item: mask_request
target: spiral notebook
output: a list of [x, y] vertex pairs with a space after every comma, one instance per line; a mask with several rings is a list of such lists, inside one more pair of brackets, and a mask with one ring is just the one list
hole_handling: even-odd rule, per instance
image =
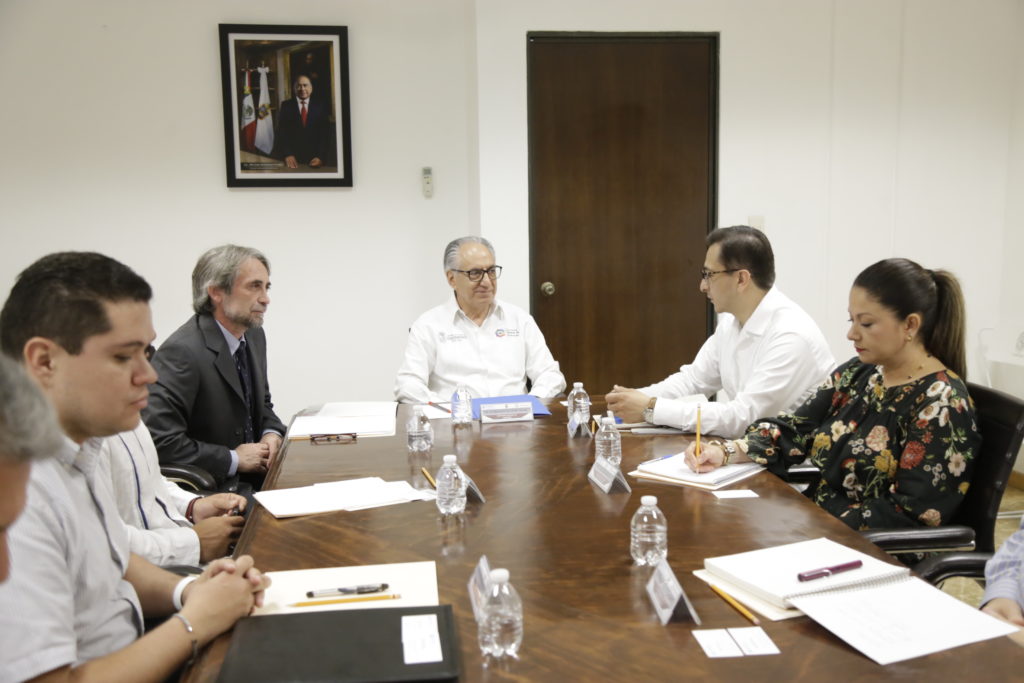
[[[911, 575], [908, 568], [887, 563], [827, 539], [821, 538], [705, 560], [705, 569], [723, 583], [727, 592], [731, 583], [779, 607], [795, 607], [876, 662], [884, 665], [1012, 633], [1016, 628], [989, 616]], [[845, 563], [853, 560], [862, 560], [861, 568], [801, 583], [797, 577], [799, 573]]]

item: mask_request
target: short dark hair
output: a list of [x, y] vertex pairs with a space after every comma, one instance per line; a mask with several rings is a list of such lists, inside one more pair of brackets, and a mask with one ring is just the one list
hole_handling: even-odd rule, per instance
[[718, 228], [709, 233], [706, 239], [706, 248], [718, 243], [720, 250], [719, 257], [725, 269], [744, 269], [749, 271], [756, 286], [767, 291], [773, 286], [775, 279], [775, 267], [773, 251], [770, 243], [762, 231], [749, 226], [739, 225], [728, 227]]
[[101, 254], [92, 252], [59, 252], [42, 257], [23, 271], [18, 277], [0, 313], [0, 348], [6, 354], [20, 361], [26, 341], [37, 336], [51, 339], [72, 355], [80, 353], [86, 338], [109, 331], [111, 326], [103, 304], [125, 301], [149, 302], [153, 291], [144, 279], [122, 263]]
[[890, 258], [875, 263], [861, 272], [852, 285], [860, 288], [903, 321], [914, 312], [922, 317], [920, 332], [922, 342], [926, 350], [961, 377], [966, 379], [965, 327], [966, 315], [962, 291], [956, 277], [948, 271], [926, 269], [917, 263], [905, 258]]

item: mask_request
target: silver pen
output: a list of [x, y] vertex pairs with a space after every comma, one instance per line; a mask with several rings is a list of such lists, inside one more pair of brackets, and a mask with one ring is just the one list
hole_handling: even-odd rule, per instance
[[306, 591], [307, 598], [315, 598], [340, 595], [367, 594], [381, 592], [387, 590], [390, 585], [386, 583], [381, 583], [377, 584], [369, 584], [346, 587], [331, 588]]

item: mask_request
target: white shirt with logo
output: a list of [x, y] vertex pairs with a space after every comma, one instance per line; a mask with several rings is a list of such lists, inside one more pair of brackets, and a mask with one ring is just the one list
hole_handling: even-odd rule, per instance
[[415, 403], [448, 402], [459, 383], [468, 386], [473, 398], [525, 394], [527, 378], [532, 382], [530, 393], [546, 399], [555, 396], [565, 388], [566, 383], [534, 319], [523, 309], [496, 299], [485, 321], [479, 327], [462, 312], [453, 296], [446, 303], [431, 309], [419, 317], [411, 327], [404, 359], [396, 377], [395, 396], [398, 401]]

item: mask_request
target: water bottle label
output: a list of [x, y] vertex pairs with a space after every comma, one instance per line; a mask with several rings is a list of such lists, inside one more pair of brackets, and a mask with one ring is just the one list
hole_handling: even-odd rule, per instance
[[697, 626], [701, 625], [700, 619], [665, 558], [659, 562], [646, 586], [647, 592], [662, 624], [666, 625], [669, 621], [679, 621], [692, 619]]
[[588, 479], [596, 485], [606, 494], [614, 490], [630, 493], [631, 489], [623, 474], [619, 468], [603, 457], [597, 457], [588, 475]]

